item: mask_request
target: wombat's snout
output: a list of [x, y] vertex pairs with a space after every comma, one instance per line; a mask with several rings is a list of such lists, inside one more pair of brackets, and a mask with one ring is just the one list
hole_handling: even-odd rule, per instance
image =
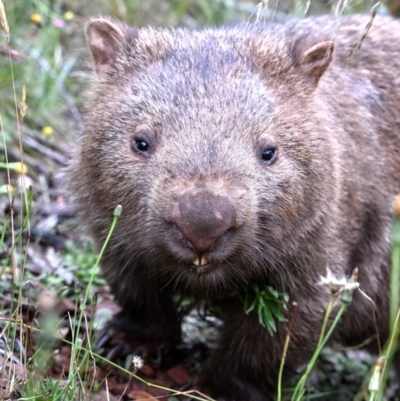
[[229, 195], [224, 191], [219, 188], [211, 188], [205, 185], [198, 185], [180, 194], [177, 198], [172, 208], [171, 218], [171, 222], [177, 226], [191, 247], [200, 253], [210, 250], [218, 241], [223, 235], [236, 226], [236, 214], [234, 205]]

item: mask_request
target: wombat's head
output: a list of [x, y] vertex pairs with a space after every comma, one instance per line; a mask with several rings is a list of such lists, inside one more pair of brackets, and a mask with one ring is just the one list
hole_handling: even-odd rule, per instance
[[134, 270], [165, 282], [182, 283], [184, 287], [213, 289], [238, 285], [242, 281], [281, 269], [284, 260], [291, 260], [296, 253], [307, 254], [308, 250], [300, 250], [303, 239], [315, 235], [325, 215], [325, 203], [331, 201], [332, 155], [329, 138], [319, 115], [319, 105], [314, 102], [319, 79], [332, 60], [333, 42], [276, 26], [269, 29], [262, 26], [191, 32], [184, 30], [133, 29], [107, 19], [98, 18], [88, 22], [87, 33], [97, 75], [88, 109], [86, 131], [81, 140], [79, 158], [76, 165], [79, 170], [77, 193], [86, 221], [99, 241], [105, 238], [115, 205], [122, 204], [123, 212], [109, 248], [115, 260], [115, 268], [108, 266], [104, 273], [110, 277], [127, 276]]

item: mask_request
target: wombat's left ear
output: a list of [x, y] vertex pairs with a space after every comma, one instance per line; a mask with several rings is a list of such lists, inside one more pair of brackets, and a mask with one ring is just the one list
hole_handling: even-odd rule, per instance
[[294, 47], [294, 51], [297, 59], [297, 61], [303, 70], [311, 79], [316, 85], [320, 78], [330, 64], [333, 58], [334, 48], [334, 42], [330, 40], [323, 41], [311, 44], [303, 38], [298, 40]]
[[135, 30], [121, 23], [100, 17], [89, 21], [86, 27], [86, 31], [88, 42], [93, 58], [96, 72], [100, 75], [104, 75], [108, 68], [115, 59], [118, 53], [122, 50], [125, 40], [129, 37], [134, 36]]

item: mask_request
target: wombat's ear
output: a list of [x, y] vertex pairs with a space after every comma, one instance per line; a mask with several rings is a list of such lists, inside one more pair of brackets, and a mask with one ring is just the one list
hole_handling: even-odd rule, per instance
[[320, 78], [325, 71], [327, 69], [333, 58], [334, 46], [334, 42], [330, 40], [323, 41], [312, 44], [302, 38], [295, 43], [294, 49], [298, 63], [315, 84], [317, 84]]
[[121, 23], [112, 21], [104, 18], [97, 18], [89, 21], [86, 27], [86, 31], [88, 42], [94, 61], [95, 70], [99, 75], [103, 75], [116, 56], [121, 50], [125, 40], [135, 32], [135, 30]]

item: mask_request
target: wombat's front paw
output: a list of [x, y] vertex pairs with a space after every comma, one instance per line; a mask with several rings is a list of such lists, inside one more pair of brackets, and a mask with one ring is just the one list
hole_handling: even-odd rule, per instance
[[146, 358], [147, 356], [156, 354], [158, 357], [158, 362], [161, 363], [163, 355], [169, 351], [176, 339], [176, 332], [174, 324], [141, 322], [137, 322], [126, 316], [119, 314], [109, 321], [105, 328], [99, 334], [97, 341], [97, 346], [108, 349], [107, 359], [113, 360], [118, 357], [133, 354]]

